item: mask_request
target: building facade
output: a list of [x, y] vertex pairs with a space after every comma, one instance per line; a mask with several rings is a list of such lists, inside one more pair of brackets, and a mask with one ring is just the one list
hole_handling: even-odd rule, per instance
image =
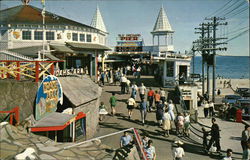
[[106, 46], [108, 32], [107, 32], [98, 7], [92, 21], [91, 26], [74, 21], [58, 15], [54, 13], [46, 12], [39, 8], [28, 5], [21, 5], [0, 11], [1, 16], [0, 19], [0, 56], [1, 60], [22, 60], [23, 55], [34, 59], [59, 60], [63, 60], [66, 62], [59, 65], [61, 69], [70, 68], [87, 68], [91, 76], [96, 75], [97, 61], [98, 54], [102, 54], [111, 48]]

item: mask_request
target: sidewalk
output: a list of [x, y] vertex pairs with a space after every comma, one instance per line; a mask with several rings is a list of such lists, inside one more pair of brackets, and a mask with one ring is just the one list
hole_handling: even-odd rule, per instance
[[[157, 126], [156, 121], [155, 112], [148, 113], [146, 119], [148, 123], [144, 126], [141, 125], [141, 119], [140, 112], [137, 108], [133, 110], [133, 115], [130, 121], [127, 116], [128, 115], [126, 106], [125, 102], [126, 102], [130, 95], [128, 94], [120, 94], [120, 86], [107, 86], [107, 85], [103, 87], [103, 91], [101, 99], [107, 107], [109, 113], [110, 113], [109, 98], [114, 91], [118, 100], [117, 107], [116, 106], [117, 115], [112, 117], [112, 116], [107, 115], [104, 120], [100, 123], [100, 127], [95, 137], [119, 131], [120, 130], [128, 128], [135, 128], [139, 130], [139, 134], [146, 133], [149, 138], [153, 140], [153, 145], [156, 149], [157, 160], [173, 160], [172, 153], [172, 143], [176, 140], [181, 140], [185, 143], [183, 147], [185, 151], [185, 155], [184, 160], [201, 160], [218, 159], [218, 157], [210, 157], [206, 155], [202, 152], [202, 146], [198, 144], [188, 140], [187, 138], [181, 137], [176, 137], [175, 133], [171, 133], [170, 137], [163, 137], [163, 133], [161, 128]], [[114, 148], [119, 148], [119, 141], [122, 134], [102, 139], [102, 143], [110, 146]], [[150, 84], [147, 78], [145, 78], [148, 83], [143, 84]], [[139, 97], [137, 94], [137, 101], [139, 101]], [[151, 86], [146, 85], [147, 88]], [[152, 88], [155, 89], [155, 87]]]
[[[234, 122], [228, 121], [223, 120], [219, 118], [216, 118], [217, 124], [218, 124], [221, 131], [220, 133], [221, 139], [220, 138], [221, 148], [224, 152], [225, 151], [229, 148], [231, 148], [235, 154], [234, 153], [234, 157], [241, 159], [242, 150], [240, 142], [241, 134], [241, 133], [244, 129], [244, 125], [241, 123]], [[205, 118], [204, 116], [203, 109], [204, 108], [200, 107], [198, 109], [198, 122], [200, 123], [211, 127], [212, 125], [211, 118]]]

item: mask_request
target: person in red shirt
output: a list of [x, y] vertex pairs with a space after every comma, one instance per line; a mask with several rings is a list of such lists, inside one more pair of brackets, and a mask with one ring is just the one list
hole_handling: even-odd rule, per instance
[[149, 107], [148, 111], [151, 112], [154, 99], [154, 93], [155, 95], [154, 90], [152, 90], [151, 86], [148, 92], [148, 96], [147, 94], [148, 98], [147, 96], [149, 103]]
[[155, 101], [155, 105], [156, 107], [159, 103], [161, 97], [159, 93], [157, 92], [159, 91], [155, 91], [154, 97]]

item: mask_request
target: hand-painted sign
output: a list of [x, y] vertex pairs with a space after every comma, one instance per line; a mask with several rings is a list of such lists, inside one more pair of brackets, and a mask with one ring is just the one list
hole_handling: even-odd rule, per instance
[[39, 87], [36, 97], [36, 106], [35, 119], [38, 120], [51, 113], [56, 111], [58, 102], [61, 104], [63, 103], [63, 93], [61, 85], [57, 77], [52, 75], [48, 75], [50, 76], [45, 77]]

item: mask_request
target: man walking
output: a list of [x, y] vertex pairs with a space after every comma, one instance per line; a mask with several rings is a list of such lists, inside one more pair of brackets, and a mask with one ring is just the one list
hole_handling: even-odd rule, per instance
[[249, 131], [250, 127], [247, 125], [246, 125], [244, 130], [242, 132], [241, 140], [241, 144], [243, 151], [247, 148], [247, 144], [249, 137]]
[[141, 85], [139, 88], [139, 92], [141, 101], [143, 101], [145, 97], [146, 89], [146, 88], [142, 82]]
[[121, 81], [121, 93], [124, 94], [125, 94], [125, 90], [127, 82], [127, 78], [122, 74]]
[[209, 150], [214, 142], [215, 142], [217, 150], [217, 152], [221, 153], [220, 152], [221, 148], [220, 143], [220, 135], [219, 131], [220, 132], [218, 124], [216, 123], [216, 119], [214, 118], [212, 118], [212, 125], [210, 133], [211, 131], [211, 138], [209, 142], [209, 144], [207, 148], [207, 151], [209, 151]]
[[144, 126], [147, 113], [147, 103], [145, 99], [144, 98], [140, 104], [141, 117], [142, 121], [142, 125]]
[[112, 93], [112, 96], [111, 96], [109, 101], [111, 106], [111, 114], [112, 116], [115, 115], [115, 109], [117, 98], [116, 100], [115, 93]]
[[149, 103], [149, 112], [151, 112], [154, 98], [154, 92], [151, 87], [149, 91], [148, 92], [148, 96], [147, 94], [148, 98], [147, 96]]

